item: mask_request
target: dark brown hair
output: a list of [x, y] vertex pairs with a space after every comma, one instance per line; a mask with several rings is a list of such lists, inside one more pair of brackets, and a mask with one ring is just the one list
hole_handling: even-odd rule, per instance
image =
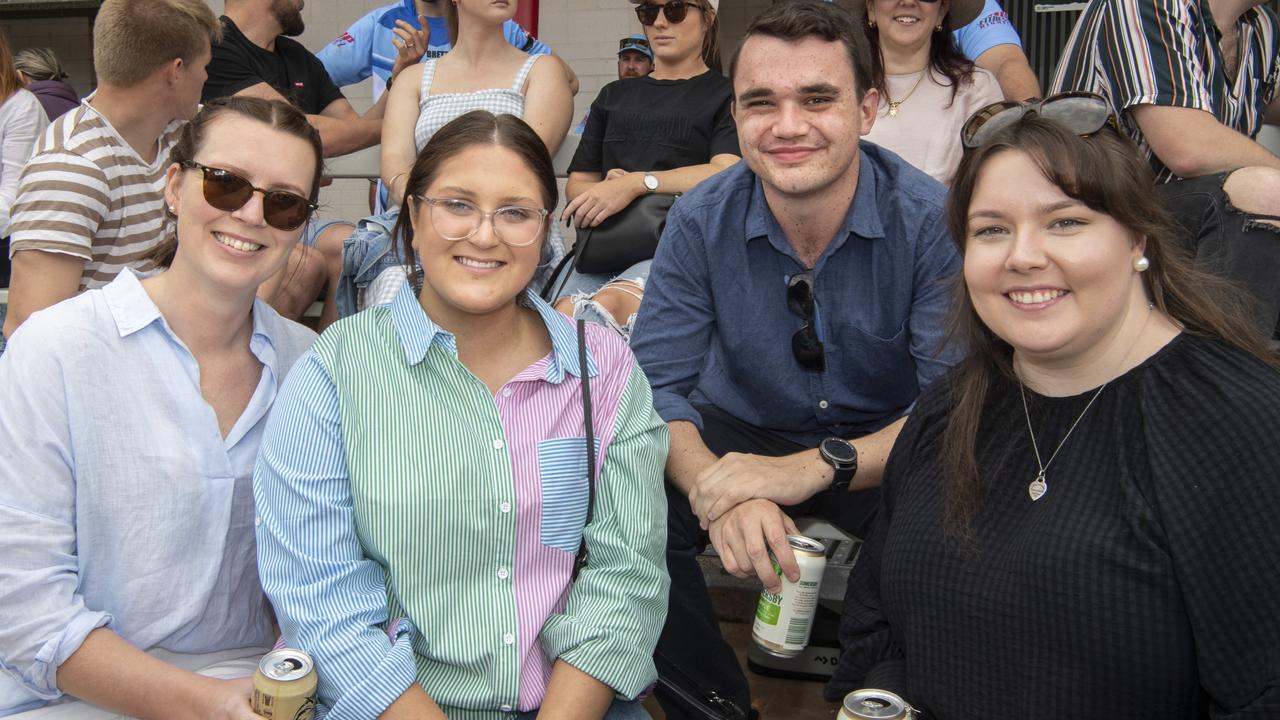
[[[701, 53], [703, 62], [711, 69], [718, 73], [723, 73], [719, 40], [720, 26], [718, 12], [707, 5], [699, 2], [698, 4], [704, 17], [702, 49]], [[710, 15], [710, 23], [705, 22], [705, 18]]]
[[[308, 198], [314, 203], [318, 198], [323, 167], [321, 139], [300, 110], [282, 101], [243, 96], [233, 96], [214, 99], [204, 105], [201, 109], [182, 129], [178, 140], [170, 151], [169, 161], [171, 165], [195, 160], [195, 156], [204, 146], [208, 128], [219, 118], [228, 115], [236, 115], [259, 121], [273, 129], [303, 139], [311, 146], [315, 166]], [[157, 266], [167, 268], [172, 262], [177, 249], [176, 230], [147, 255]]]
[[[929, 61], [926, 70], [949, 79], [951, 86], [952, 103], [962, 83], [971, 83], [975, 65], [961, 53], [954, 38], [951, 13], [949, 12], [942, 18], [941, 29], [934, 28], [931, 32], [930, 40]], [[879, 28], [867, 25], [866, 32], [873, 50], [871, 54], [873, 87], [879, 90], [886, 102], [888, 98], [882, 54], [879, 38]]]
[[[421, 281], [413, 248], [414, 232], [411, 220], [415, 206], [414, 197], [423, 194], [434, 180], [443, 164], [466, 149], [476, 146], [498, 146], [514, 152], [539, 182], [544, 208], [551, 212], [558, 202], [558, 191], [552, 159], [543, 141], [524, 121], [510, 114], [495, 115], [485, 110], [473, 110], [457, 117], [436, 131], [419, 153], [408, 175], [404, 192], [405, 200], [392, 234], [392, 238], [400, 238], [401, 261], [410, 267], [410, 281], [416, 288]], [[547, 223], [555, 221], [548, 218]]]
[[755, 18], [749, 26], [742, 42], [732, 57], [730, 65], [730, 81], [734, 79], [742, 48], [754, 34], [786, 40], [799, 40], [809, 37], [817, 37], [828, 42], [841, 42], [845, 47], [855, 80], [855, 98], [860, 101], [872, 84], [870, 45], [862, 26], [848, 10], [820, 0], [797, 0], [775, 4]]
[[[1227, 281], [1192, 268], [1190, 259], [1173, 246], [1182, 231], [1161, 203], [1151, 171], [1132, 142], [1109, 125], [1090, 137], [1081, 137], [1057, 122], [1029, 113], [1020, 120], [996, 132], [984, 145], [965, 154], [957, 172], [947, 204], [947, 224], [962, 256], [968, 231], [968, 212], [975, 186], [986, 161], [1007, 150], [1026, 153], [1050, 182], [1094, 211], [1107, 214], [1145, 241], [1144, 253], [1151, 263], [1141, 280], [1153, 306], [1183, 326], [1185, 332], [1220, 339], [1280, 368], [1280, 360], [1246, 318], [1247, 299]], [[1001, 377], [1015, 379], [1011, 347], [986, 327], [977, 314], [961, 277], [955, 283], [950, 340], [968, 348], [968, 355], [948, 377], [950, 402], [942, 438], [942, 464], [946, 468], [945, 523], [949, 533], [970, 540], [971, 523], [980, 505], [983, 488], [976, 461], [977, 434], [992, 383]]]

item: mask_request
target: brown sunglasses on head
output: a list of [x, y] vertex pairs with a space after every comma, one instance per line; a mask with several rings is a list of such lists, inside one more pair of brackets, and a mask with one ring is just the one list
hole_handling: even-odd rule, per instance
[[968, 150], [980, 146], [997, 131], [1013, 124], [1028, 114], [1035, 114], [1057, 122], [1079, 135], [1085, 137], [1095, 134], [1108, 124], [1117, 125], [1109, 103], [1101, 95], [1085, 92], [1065, 92], [1032, 102], [1018, 102], [1006, 101], [989, 104], [972, 114], [962, 127], [961, 136], [963, 146]]

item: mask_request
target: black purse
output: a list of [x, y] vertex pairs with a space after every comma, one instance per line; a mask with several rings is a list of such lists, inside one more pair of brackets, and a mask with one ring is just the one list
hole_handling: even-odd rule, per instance
[[667, 214], [679, 193], [650, 193], [639, 197], [626, 207], [592, 228], [578, 229], [576, 242], [555, 269], [544, 288], [544, 299], [549, 299], [566, 265], [571, 262], [575, 271], [581, 274], [617, 274], [639, 262], [653, 258], [664, 228]]

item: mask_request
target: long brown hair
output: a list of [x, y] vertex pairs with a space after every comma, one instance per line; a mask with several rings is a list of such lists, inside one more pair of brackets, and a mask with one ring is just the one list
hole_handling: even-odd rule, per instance
[[[416, 204], [413, 197], [423, 194], [434, 180], [445, 162], [467, 149], [476, 146], [495, 146], [505, 148], [515, 153], [538, 180], [544, 208], [551, 212], [558, 202], [558, 191], [553, 163], [546, 146], [533, 129], [522, 120], [510, 114], [495, 115], [485, 110], [473, 110], [457, 117], [436, 131], [421, 151], [409, 172], [404, 191], [405, 201], [397, 220], [391, 237], [400, 239], [401, 262], [410, 267], [409, 278], [415, 288], [421, 283], [413, 246], [414, 234], [412, 219]], [[547, 217], [546, 223], [555, 221]]]
[[[941, 20], [941, 28], [931, 29], [929, 56], [929, 62], [924, 71], [947, 78], [951, 85], [952, 103], [962, 84], [971, 82], [975, 65], [961, 53], [953, 35], [952, 16], [949, 11]], [[880, 38], [879, 26], [870, 26], [868, 19], [866, 34], [872, 46], [872, 85], [879, 90], [887, 103], [888, 96]]]
[[[962, 256], [965, 251], [970, 201], [984, 164], [1006, 150], [1026, 153], [1049, 181], [1096, 212], [1105, 213], [1145, 241], [1144, 253], [1151, 265], [1141, 277], [1152, 305], [1182, 325], [1185, 333], [1218, 338], [1280, 369], [1280, 360], [1248, 320], [1246, 297], [1230, 283], [1192, 267], [1190, 259], [1172, 246], [1178, 234], [1184, 232], [1165, 209], [1157, 193], [1151, 171], [1132, 142], [1109, 125], [1089, 137], [1082, 137], [1056, 122], [1028, 112], [1022, 119], [996, 132], [984, 145], [967, 153], [960, 164], [947, 203], [947, 224]], [[999, 378], [1016, 379], [1012, 363], [1013, 349], [980, 321], [961, 277], [956, 279], [950, 340], [967, 346], [969, 354], [949, 377], [950, 404], [942, 436], [942, 463], [946, 469], [945, 522], [948, 533], [970, 539], [971, 524], [980, 506], [983, 485], [977, 468], [976, 437], [991, 387]]]
[[[321, 140], [317, 131], [310, 124], [303, 113], [290, 104], [277, 100], [269, 100], [247, 96], [233, 96], [214, 99], [204, 104], [199, 112], [182, 127], [178, 140], [172, 148], [168, 160], [171, 165], [194, 161], [197, 153], [203, 148], [208, 128], [220, 117], [227, 115], [237, 115], [258, 121], [273, 129], [302, 139], [310, 145], [315, 165], [309, 198], [314, 203], [318, 198], [323, 167]], [[175, 230], [146, 256], [158, 267], [165, 268], [170, 267], [176, 252], [178, 243]]]
[[708, 67], [718, 73], [722, 73], [722, 64], [719, 40], [720, 28], [718, 12], [707, 5], [701, 5], [704, 18], [709, 14], [710, 22], [704, 22], [703, 29], [704, 33], [701, 52], [703, 61]]
[[23, 82], [14, 65], [9, 42], [6, 33], [0, 27], [0, 103], [8, 99], [14, 92], [23, 87]]

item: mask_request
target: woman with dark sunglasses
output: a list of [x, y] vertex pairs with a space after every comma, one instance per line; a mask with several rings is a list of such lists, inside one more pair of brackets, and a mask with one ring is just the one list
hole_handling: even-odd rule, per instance
[[[561, 217], [582, 229], [596, 226], [649, 192], [681, 193], [737, 161], [740, 152], [730, 108], [733, 87], [720, 72], [718, 0], [645, 0], [634, 8], [654, 56], [654, 71], [646, 77], [623, 79], [606, 85], [592, 104], [585, 129], [571, 164], [566, 192], [569, 202]], [[561, 297], [557, 309], [611, 326], [627, 337], [641, 298], [650, 261], [644, 261], [616, 276], [571, 274], [556, 290]]]
[[892, 151], [944, 184], [949, 184], [963, 153], [958, 138], [960, 126], [975, 110], [1004, 98], [995, 75], [974, 65], [960, 51], [952, 31], [973, 21], [983, 9], [983, 0], [866, 0], [866, 23], [872, 48], [873, 85], [881, 96], [876, 120], [866, 139]]
[[1076, 96], [982, 112], [964, 130], [968, 150], [952, 189], [947, 219], [964, 259], [963, 283], [956, 284], [956, 333], [972, 351], [967, 359], [920, 398], [888, 461], [879, 517], [849, 580], [841, 629], [843, 655], [827, 694], [832, 700], [857, 687], [888, 690], [939, 720], [1093, 718], [1186, 720], [1277, 716], [1280, 706], [1279, 642], [1280, 544], [1274, 525], [1280, 513], [1280, 362], [1240, 311], [1238, 295], [1191, 267], [1172, 241], [1178, 230], [1155, 192], [1151, 172], [1131, 142], [1115, 130], [1103, 99]]
[[0, 662], [0, 715], [34, 709], [62, 697], [58, 718], [218, 718], [252, 720], [250, 675], [275, 636], [273, 612], [258, 583], [251, 476], [268, 413], [287, 372], [314, 340], [312, 331], [282, 318], [256, 295], [259, 285], [286, 264], [319, 193], [320, 139], [300, 112], [284, 103], [238, 96], [210, 102], [186, 125], [171, 153], [165, 196], [177, 233], [155, 251], [163, 271], [145, 279], [126, 269], [110, 284], [36, 313], [16, 331], [0, 361]]

